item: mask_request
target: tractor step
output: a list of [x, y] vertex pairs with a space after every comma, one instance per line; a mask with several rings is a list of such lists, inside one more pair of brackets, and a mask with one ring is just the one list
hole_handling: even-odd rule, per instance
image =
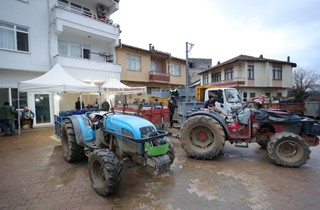
[[91, 142], [87, 142], [89, 143], [86, 143], [86, 146], [91, 148], [94, 149], [99, 149], [101, 148], [97, 146]]
[[245, 144], [235, 144], [235, 147], [248, 148], [249, 148], [249, 144], [246, 140]]

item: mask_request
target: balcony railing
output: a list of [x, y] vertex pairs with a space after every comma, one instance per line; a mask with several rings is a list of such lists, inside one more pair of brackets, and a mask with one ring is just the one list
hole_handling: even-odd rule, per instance
[[149, 80], [152, 81], [168, 82], [170, 82], [170, 74], [166, 73], [165, 73], [150, 71], [149, 74]]
[[70, 5], [60, 4], [62, 3], [58, 3], [53, 6], [52, 11], [55, 8], [59, 8], [66, 11], [83, 16], [90, 18], [94, 20], [100, 21], [113, 26], [116, 27], [121, 27], [117, 24], [114, 24], [112, 20], [106, 17], [102, 17], [97, 15], [99, 14], [94, 14], [88, 11], [77, 9], [72, 8]]
[[226, 86], [233, 87], [243, 85], [245, 85], [245, 78], [243, 77], [237, 77], [232, 79], [226, 80], [222, 80], [214, 82], [212, 82], [209, 84], [203, 84], [206, 85], [213, 85]]

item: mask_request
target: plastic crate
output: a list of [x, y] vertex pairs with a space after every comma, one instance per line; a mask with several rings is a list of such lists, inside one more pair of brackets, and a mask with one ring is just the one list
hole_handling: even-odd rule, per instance
[[73, 115], [74, 110], [69, 110], [67, 111], [61, 111], [59, 112], [59, 116], [69, 116]]
[[157, 156], [166, 154], [168, 152], [168, 148], [169, 144], [166, 140], [165, 143], [166, 144], [161, 145], [153, 146], [148, 142], [145, 143], [145, 153], [146, 151], [149, 156]]
[[302, 132], [308, 135], [316, 136], [320, 135], [320, 123], [318, 121], [314, 121], [310, 120], [311, 121], [302, 121]]

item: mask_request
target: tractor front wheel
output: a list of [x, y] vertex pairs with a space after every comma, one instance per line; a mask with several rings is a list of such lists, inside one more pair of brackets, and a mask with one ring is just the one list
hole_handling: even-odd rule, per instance
[[102, 196], [106, 196], [115, 192], [118, 188], [122, 179], [121, 173], [122, 167], [119, 161], [116, 157], [115, 154], [108, 149], [99, 149], [95, 150], [89, 158], [89, 164], [88, 166], [89, 170], [89, 174], [92, 185], [95, 191]]
[[278, 133], [271, 137], [271, 139], [267, 145], [267, 149], [268, 155], [272, 160], [276, 164], [288, 167], [298, 167], [306, 163], [306, 162], [310, 157], [311, 152], [307, 143], [299, 136], [295, 134], [286, 132], [281, 132], [283, 133]]
[[62, 125], [61, 130], [61, 141], [63, 150], [63, 154], [66, 161], [71, 162], [79, 160], [84, 158], [85, 157], [84, 148], [78, 145], [76, 141], [74, 127], [70, 119], [65, 119]]
[[197, 159], [211, 159], [217, 156], [222, 150], [224, 146], [225, 138], [225, 134], [223, 129], [219, 122], [213, 118], [208, 116], [202, 115], [195, 115], [197, 116], [190, 117], [183, 125], [180, 131], [180, 139], [183, 148], [184, 148], [188, 155]]

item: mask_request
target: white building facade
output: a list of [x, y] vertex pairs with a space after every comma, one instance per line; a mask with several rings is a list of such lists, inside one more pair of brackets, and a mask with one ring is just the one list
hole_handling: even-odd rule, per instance
[[[120, 27], [111, 20], [110, 16], [119, 9], [119, 0], [9, 0], [5, 0], [1, 2], [0, 13], [0, 105], [7, 101], [17, 108], [18, 102], [17, 92], [18, 82], [35, 78], [49, 71], [55, 64], [59, 64], [72, 76], [77, 79], [88, 83], [101, 84], [113, 77], [120, 80], [121, 70], [121, 66], [116, 63], [116, 48], [119, 44]], [[20, 102], [21, 106], [28, 105], [30, 109], [34, 111], [36, 115], [35, 125], [39, 124], [52, 124], [54, 121], [54, 115], [59, 109], [59, 102], [56, 101], [52, 94], [40, 92], [20, 92]], [[70, 100], [73, 105], [77, 95], [73, 97], [64, 97], [64, 100]], [[67, 107], [72, 109], [75, 107]]]

